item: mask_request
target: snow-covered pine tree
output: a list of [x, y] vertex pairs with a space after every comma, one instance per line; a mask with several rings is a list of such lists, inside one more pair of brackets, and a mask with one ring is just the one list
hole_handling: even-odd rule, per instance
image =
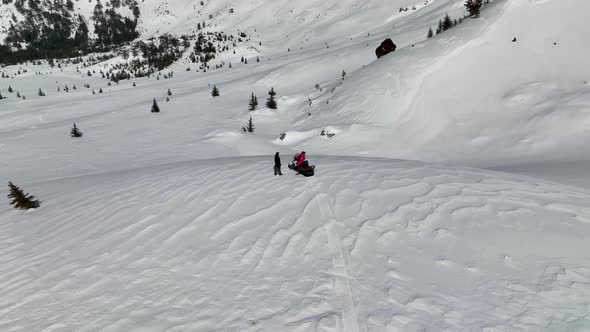
[[249, 103], [249, 111], [253, 111], [257, 109], [258, 103], [256, 95], [252, 91], [251, 97]]
[[214, 85], [212, 90], [211, 95], [214, 97], [220, 96], [220, 94], [219, 89], [215, 86], [217, 85]]
[[13, 89], [9, 84], [8, 91], [9, 93], [13, 93], [14, 90]]
[[8, 183], [9, 188], [9, 192], [8, 197], [12, 199], [9, 205], [13, 205], [15, 209], [22, 209], [24, 210], [33, 208], [37, 208], [39, 205], [38, 201], [35, 201], [33, 196], [28, 193], [25, 194], [23, 190], [18, 187], [11, 182]]
[[83, 134], [80, 130], [76, 125], [75, 123], [74, 123], [72, 128], [70, 132], [71, 137], [76, 138], [82, 137], [83, 135]]
[[272, 89], [268, 92], [269, 96], [267, 100], [266, 105], [269, 109], [277, 109], [277, 103], [274, 97], [275, 97], [276, 93], [274, 90], [274, 88], [270, 88]]
[[170, 89], [168, 89], [167, 94], [168, 96], [172, 96], [172, 93]]
[[427, 34], [427, 38], [432, 38], [434, 34], [432, 28], [430, 27]]
[[153, 113], [159, 113], [160, 111], [159, 105], [157, 103], [155, 98], [154, 97], [152, 106], [151, 111]]

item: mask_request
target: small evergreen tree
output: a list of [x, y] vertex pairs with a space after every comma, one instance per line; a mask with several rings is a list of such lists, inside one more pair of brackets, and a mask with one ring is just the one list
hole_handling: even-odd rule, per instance
[[11, 198], [13, 200], [9, 203], [15, 207], [13, 208], [27, 210], [25, 209], [37, 208], [39, 205], [38, 201], [35, 201], [33, 196], [28, 193], [25, 194], [23, 190], [18, 187], [11, 182], [8, 183], [10, 193], [8, 194], [8, 198]]
[[102, 88], [99, 89], [99, 94], [102, 94], [103, 92]]
[[448, 14], [446, 14], [443, 21], [442, 27], [442, 31], [445, 31], [451, 28], [452, 28], [453, 24], [451, 19]]
[[4, 98], [1, 93], [0, 91], [0, 100], [4, 99]]
[[76, 138], [82, 137], [83, 135], [83, 134], [76, 125], [75, 123], [74, 123], [70, 133], [71, 137]]
[[38, 93], [39, 96], [45, 96], [45, 93], [41, 90], [43, 89], [39, 88]]
[[168, 96], [172, 96], [172, 93], [170, 89], [168, 89], [167, 94]]
[[166, 99], [166, 102], [169, 102], [170, 100], [170, 98], [168, 96]]
[[252, 117], [250, 116], [248, 123], [246, 126], [242, 127], [243, 131], [246, 132], [254, 133], [255, 129], [255, 127], [253, 123]]
[[160, 111], [160, 109], [157, 103], [155, 97], [153, 100], [153, 104], [151, 110], [152, 113], [159, 113]]
[[470, 15], [471, 16], [475, 18], [479, 17], [481, 8], [483, 3], [482, 0], [467, 0], [464, 5], [468, 11]]
[[266, 105], [269, 109], [277, 109], [277, 103], [275, 99], [276, 91], [275, 93], [274, 88], [270, 88], [272, 89], [268, 92], [269, 96], [267, 100]]
[[251, 97], [249, 103], [249, 111], [253, 111], [257, 109], [258, 103], [257, 98], [253, 92], [252, 91]]
[[9, 84], [8, 91], [9, 93], [13, 93], [14, 90], [13, 89]]
[[215, 86], [217, 85], [214, 85], [212, 90], [211, 95], [214, 97], [220, 96], [220, 94], [219, 89]]
[[432, 38], [434, 34], [432, 28], [430, 27], [427, 34], [427, 38]]
[[136, 83], [134, 81], [132, 85], [134, 87], [136, 87]]
[[442, 20], [439, 20], [439, 22], [436, 32], [437, 35], [441, 33], [443, 30], [442, 31], [443, 25]]
[[345, 79], [347, 74], [345, 74], [347, 73], [343, 70], [341, 74], [342, 81], [343, 80]]

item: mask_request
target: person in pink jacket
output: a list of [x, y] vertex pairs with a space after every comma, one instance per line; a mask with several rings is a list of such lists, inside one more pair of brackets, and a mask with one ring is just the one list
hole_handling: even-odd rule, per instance
[[294, 158], [295, 161], [297, 161], [296, 166], [298, 168], [304, 163], [306, 159], [306, 155], [305, 151], [300, 152], [302, 153], [297, 154]]

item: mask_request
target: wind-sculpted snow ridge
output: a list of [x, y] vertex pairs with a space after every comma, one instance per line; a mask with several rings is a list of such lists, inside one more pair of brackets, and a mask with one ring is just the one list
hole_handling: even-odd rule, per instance
[[405, 161], [335, 157], [313, 158], [318, 174], [309, 179], [289, 173], [281, 177], [272, 176], [272, 157], [250, 157], [205, 160], [37, 183], [26, 186], [43, 200], [40, 210], [22, 212], [0, 207], [0, 326], [1, 331], [397, 331], [447, 330], [498, 331], [578, 331], [590, 329], [590, 242], [590, 194], [579, 189], [493, 172]]

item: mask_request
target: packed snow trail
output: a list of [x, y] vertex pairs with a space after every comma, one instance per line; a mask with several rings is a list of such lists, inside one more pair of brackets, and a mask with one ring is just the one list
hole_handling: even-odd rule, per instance
[[312, 179], [294, 175], [272, 176], [272, 155], [265, 157], [214, 159], [28, 184], [25, 188], [43, 201], [40, 209], [23, 212], [0, 205], [0, 330], [9, 331], [367, 331], [478, 330], [569, 331], [589, 329], [590, 267], [590, 193], [580, 189], [493, 172], [395, 160], [334, 157], [312, 157], [321, 170]]

